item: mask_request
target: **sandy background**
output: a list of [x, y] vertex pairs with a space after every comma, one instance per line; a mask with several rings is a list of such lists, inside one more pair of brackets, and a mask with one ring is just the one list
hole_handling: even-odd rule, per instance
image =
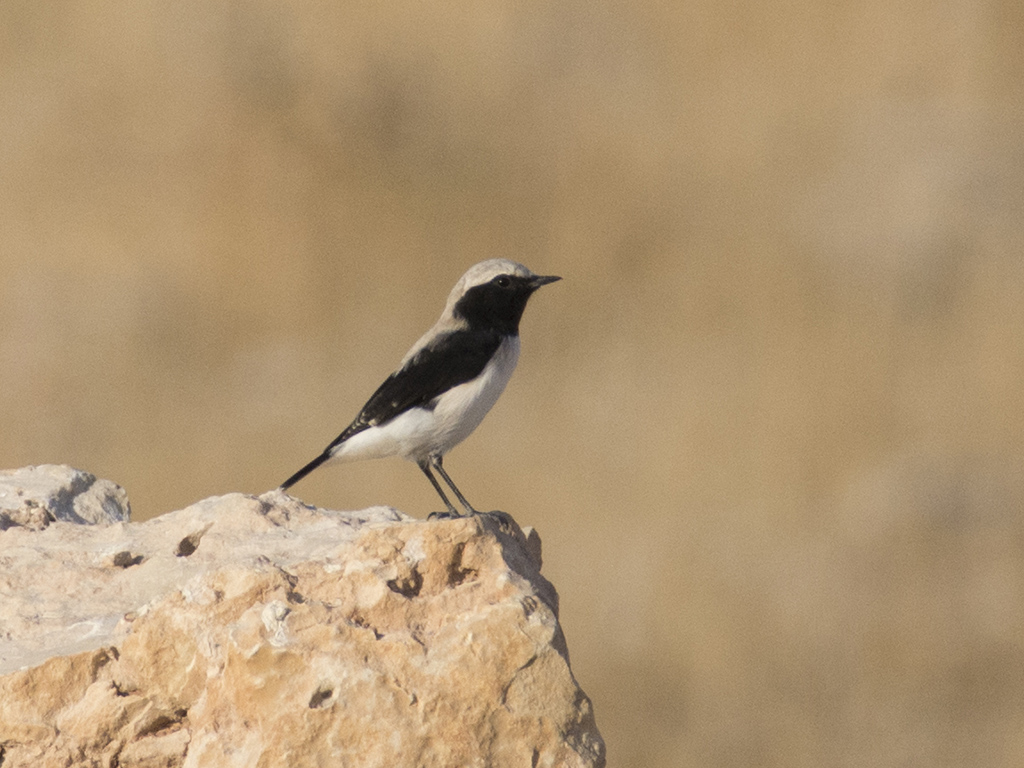
[[[446, 463], [474, 504], [505, 509], [543, 534], [546, 574], [557, 585], [576, 675], [593, 700], [612, 766], [1014, 766], [1024, 764], [1024, 13], [1020, 0], [838, 3], [483, 2], [457, 10], [436, 3], [3, 1], [0, 5], [0, 467], [65, 462], [124, 484], [140, 520], [225, 491], [261, 492], [275, 486], [330, 442], [438, 313], [452, 284], [470, 263], [499, 255], [566, 278], [537, 295], [525, 314], [521, 365], [503, 399], [478, 431]], [[295, 489], [316, 504], [349, 510], [383, 502], [422, 516], [438, 505], [415, 466], [392, 460], [320, 471]]]

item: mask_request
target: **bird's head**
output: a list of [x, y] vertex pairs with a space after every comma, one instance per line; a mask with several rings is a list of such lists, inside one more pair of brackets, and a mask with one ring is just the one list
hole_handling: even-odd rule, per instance
[[529, 297], [540, 287], [561, 279], [557, 276], [538, 276], [521, 264], [507, 259], [492, 259], [473, 265], [457, 282], [449, 297], [446, 310], [455, 319], [466, 322], [472, 327], [492, 328], [503, 333], [514, 335], [518, 333], [518, 326]]

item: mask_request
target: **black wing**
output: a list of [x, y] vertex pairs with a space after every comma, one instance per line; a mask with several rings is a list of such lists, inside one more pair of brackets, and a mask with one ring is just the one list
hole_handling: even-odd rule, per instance
[[502, 340], [502, 335], [496, 331], [467, 329], [442, 334], [432, 343], [420, 351], [400, 369], [389, 376], [370, 398], [354, 421], [315, 459], [285, 481], [280, 488], [287, 488], [304, 477], [330, 458], [333, 450], [352, 436], [373, 426], [384, 424], [413, 407], [431, 408], [434, 400], [446, 391], [479, 375], [495, 353]]

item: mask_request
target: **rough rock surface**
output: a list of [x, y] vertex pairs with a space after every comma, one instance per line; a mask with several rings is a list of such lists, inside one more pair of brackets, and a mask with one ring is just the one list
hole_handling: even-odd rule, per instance
[[94, 475], [63, 465], [41, 465], [12, 470], [0, 470], [0, 531], [17, 525], [37, 530], [44, 528], [52, 522], [61, 521], [76, 523], [98, 523], [128, 521], [130, 517], [130, 508], [125, 490], [109, 480], [97, 479]]
[[0, 766], [69, 766], [389, 766], [602, 766], [605, 752], [588, 699], [574, 680], [557, 617], [557, 594], [540, 574], [540, 539], [500, 514], [445, 521], [419, 521], [384, 506], [350, 514], [312, 508], [276, 491], [258, 498], [236, 494], [213, 498], [144, 523], [113, 522], [101, 515], [94, 525], [54, 521], [40, 529], [17, 524], [0, 535]]

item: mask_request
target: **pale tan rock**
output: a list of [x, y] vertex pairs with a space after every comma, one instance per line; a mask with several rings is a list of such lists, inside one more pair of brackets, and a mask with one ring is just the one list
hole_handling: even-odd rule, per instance
[[39, 531], [54, 521], [95, 524], [130, 520], [130, 506], [124, 489], [109, 480], [98, 479], [92, 474], [64, 465], [40, 465], [11, 470], [0, 470], [0, 531], [17, 525]]
[[603, 766], [604, 748], [588, 700], [573, 678], [557, 616], [557, 594], [540, 574], [539, 537], [500, 515], [431, 522], [410, 519], [387, 507], [346, 514], [313, 509], [275, 491], [258, 498], [234, 495], [211, 499], [145, 523], [87, 526], [56, 522], [39, 531], [15, 527], [1, 533], [0, 665], [0, 765], [10, 766], [389, 766]]

